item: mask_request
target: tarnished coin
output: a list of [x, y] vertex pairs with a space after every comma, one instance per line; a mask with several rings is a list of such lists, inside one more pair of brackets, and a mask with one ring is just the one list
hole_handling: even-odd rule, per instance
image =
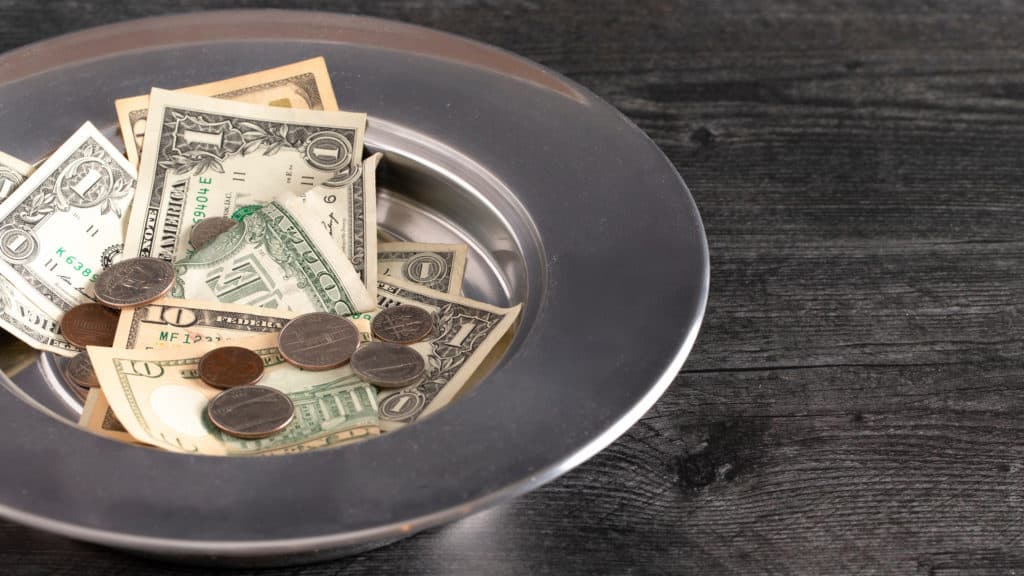
[[68, 387], [84, 404], [87, 399], [89, 393], [89, 389], [76, 385], [72, 385]]
[[190, 241], [194, 248], [198, 250], [220, 235], [234, 227], [238, 223], [234, 220], [227, 217], [211, 217], [202, 220], [193, 226], [190, 235]]
[[288, 396], [272, 388], [264, 386], [243, 386], [228, 389], [220, 393], [211, 400], [207, 408], [207, 415], [212, 424], [227, 434], [244, 439], [255, 439], [267, 437], [284, 429], [294, 418], [295, 409]]
[[201, 358], [198, 368], [198, 373], [201, 380], [211, 386], [224, 389], [255, 384], [261, 379], [264, 373], [264, 365], [260, 356], [252, 350], [237, 346], [224, 346], [209, 351]]
[[69, 382], [81, 388], [99, 388], [99, 382], [87, 352], [80, 352], [75, 356], [68, 360], [65, 366], [65, 375]]
[[279, 334], [279, 349], [282, 356], [289, 363], [308, 370], [326, 370], [338, 367], [348, 361], [360, 341], [359, 331], [353, 322], [341, 316], [321, 312], [302, 314], [288, 322]]
[[384, 309], [375, 316], [371, 323], [371, 329], [374, 336], [382, 341], [403, 344], [408, 344], [421, 341], [429, 335], [433, 328], [433, 319], [430, 313], [424, 309], [413, 305], [399, 305]]
[[425, 361], [421, 354], [409, 346], [383, 342], [368, 342], [359, 347], [351, 357], [351, 366], [356, 375], [365, 381], [383, 388], [398, 388], [408, 386], [419, 381], [425, 370]]
[[83, 348], [90, 345], [112, 347], [119, 318], [119, 313], [100, 304], [91, 302], [78, 305], [67, 311], [61, 319], [60, 327], [62, 333], [67, 340], [74, 345]]
[[174, 281], [174, 268], [170, 263], [156, 258], [138, 257], [121, 261], [112, 265], [102, 272], [96, 282], [95, 291], [96, 298], [102, 303], [113, 308], [123, 308], [140, 306], [158, 299], [170, 291]]

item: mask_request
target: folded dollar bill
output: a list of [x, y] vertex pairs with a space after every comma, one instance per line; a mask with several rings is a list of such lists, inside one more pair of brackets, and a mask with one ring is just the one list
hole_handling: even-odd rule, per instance
[[432, 413], [451, 402], [467, 384], [491, 351], [514, 324], [520, 310], [520, 305], [509, 308], [502, 308], [454, 295], [434, 291], [403, 280], [382, 277], [378, 282], [378, 302], [382, 308], [401, 304], [420, 307], [430, 312], [434, 318], [434, 331], [426, 340], [411, 345], [426, 359], [426, 374], [420, 383], [401, 389], [380, 390], [378, 397], [382, 430], [389, 431], [404, 426]]
[[312, 213], [317, 215], [323, 228], [349, 259], [366, 287], [371, 300], [376, 300], [377, 259], [373, 257], [377, 252], [376, 194], [376, 169], [382, 155], [377, 153], [357, 164], [355, 177], [348, 183], [342, 186], [319, 185], [303, 193], [304, 204]]
[[187, 258], [176, 263], [176, 281], [171, 293], [172, 297], [216, 301], [272, 308], [282, 308], [301, 313], [319, 311], [347, 315], [375, 310], [375, 305], [348, 259], [337, 245], [320, 226], [315, 215], [305, 208], [300, 198], [294, 197], [282, 203], [272, 202], [245, 217], [241, 224], [227, 231]]

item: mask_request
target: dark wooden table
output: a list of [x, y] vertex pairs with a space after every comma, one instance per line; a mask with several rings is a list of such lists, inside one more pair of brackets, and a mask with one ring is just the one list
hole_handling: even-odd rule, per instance
[[[382, 549], [337, 562], [266, 572], [273, 575], [393, 574], [1002, 574], [1024, 569], [1024, 368], [1024, 152], [1024, 7], [990, 5], [963, 14], [968, 3], [943, 1], [832, 2], [627, 2], [611, 3], [463, 1], [449, 5], [415, 0], [384, 2], [241, 2], [166, 0], [115, 5], [84, 1], [0, 3], [2, 50], [91, 25], [184, 9], [268, 6], [339, 10], [413, 22], [487, 41], [543, 63], [593, 89], [646, 130], [678, 167], [694, 193], [707, 227], [712, 255], [711, 299], [701, 336], [680, 377], [651, 412], [607, 450], [552, 484], [503, 506]], [[0, 573], [20, 575], [207, 575], [209, 570], [156, 564], [0, 521]]]

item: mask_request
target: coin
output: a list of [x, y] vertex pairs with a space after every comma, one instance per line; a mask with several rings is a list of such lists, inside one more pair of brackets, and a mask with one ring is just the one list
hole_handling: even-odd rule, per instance
[[84, 388], [80, 386], [72, 384], [68, 388], [84, 403], [87, 399], [89, 392], [89, 388]]
[[253, 351], [239, 346], [224, 346], [209, 351], [201, 358], [198, 368], [199, 379], [211, 386], [223, 389], [254, 384], [260, 380], [264, 373], [264, 365], [261, 357]]
[[64, 372], [67, 380], [78, 387], [85, 388], [97, 388], [100, 386], [95, 372], [87, 352], [81, 352], [69, 359], [65, 365]]
[[400, 388], [416, 383], [422, 376], [425, 370], [425, 362], [423, 356], [414, 349], [404, 345], [382, 342], [368, 342], [360, 346], [352, 356], [351, 361], [351, 366], [356, 375], [365, 381], [383, 388]]
[[196, 250], [200, 249], [223, 233], [234, 227], [238, 223], [234, 220], [227, 217], [210, 217], [202, 220], [193, 226], [190, 235], [190, 242]]
[[321, 312], [302, 314], [288, 322], [279, 334], [279, 349], [283, 359], [296, 366], [309, 370], [326, 370], [338, 367], [348, 361], [360, 341], [359, 331], [353, 322], [341, 316]]
[[60, 326], [61, 332], [68, 341], [74, 345], [81, 348], [91, 345], [108, 347], [112, 346], [119, 318], [119, 313], [100, 304], [91, 302], [78, 305], [67, 311], [61, 319]]
[[253, 385], [230, 388], [220, 393], [211, 400], [207, 408], [207, 417], [218, 428], [229, 435], [246, 439], [264, 438], [282, 430], [293, 420], [295, 412], [294, 405], [286, 395], [270, 387]]
[[427, 310], [413, 305], [399, 305], [384, 309], [375, 316], [371, 322], [371, 329], [374, 336], [382, 341], [402, 344], [408, 344], [420, 341], [427, 337], [433, 329], [433, 318]]
[[154, 301], [169, 292], [174, 282], [174, 268], [170, 263], [156, 258], [138, 257], [121, 261], [112, 265], [102, 272], [96, 282], [95, 291], [96, 298], [103, 304], [115, 308], [135, 307]]

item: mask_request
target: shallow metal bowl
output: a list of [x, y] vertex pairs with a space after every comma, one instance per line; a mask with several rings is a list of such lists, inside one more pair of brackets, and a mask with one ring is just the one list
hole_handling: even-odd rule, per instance
[[313, 560], [367, 549], [466, 515], [539, 486], [584, 461], [618, 437], [650, 407], [672, 381], [696, 338], [707, 296], [709, 269], [706, 238], [693, 200], [670, 162], [639, 129], [586, 89], [542, 67], [495, 48], [427, 29], [367, 18], [301, 12], [245, 11], [191, 14], [121, 23], [49, 40], [0, 56], [0, 148], [30, 161], [51, 150], [84, 121], [91, 120], [114, 137], [113, 99], [163, 87], [186, 86], [320, 55], [325, 55], [342, 108], [370, 113], [367, 147], [386, 152], [380, 176], [380, 226], [395, 237], [427, 242], [461, 241], [471, 246], [465, 294], [497, 304], [524, 302], [524, 311], [506, 356], [481, 384], [433, 417], [376, 440], [308, 454], [258, 458], [217, 458], [174, 454], [120, 444], [80, 431], [70, 424], [82, 408], [61, 382], [58, 363], [45, 354], [0, 386], [0, 515], [73, 538], [184, 560], [251, 563]]

